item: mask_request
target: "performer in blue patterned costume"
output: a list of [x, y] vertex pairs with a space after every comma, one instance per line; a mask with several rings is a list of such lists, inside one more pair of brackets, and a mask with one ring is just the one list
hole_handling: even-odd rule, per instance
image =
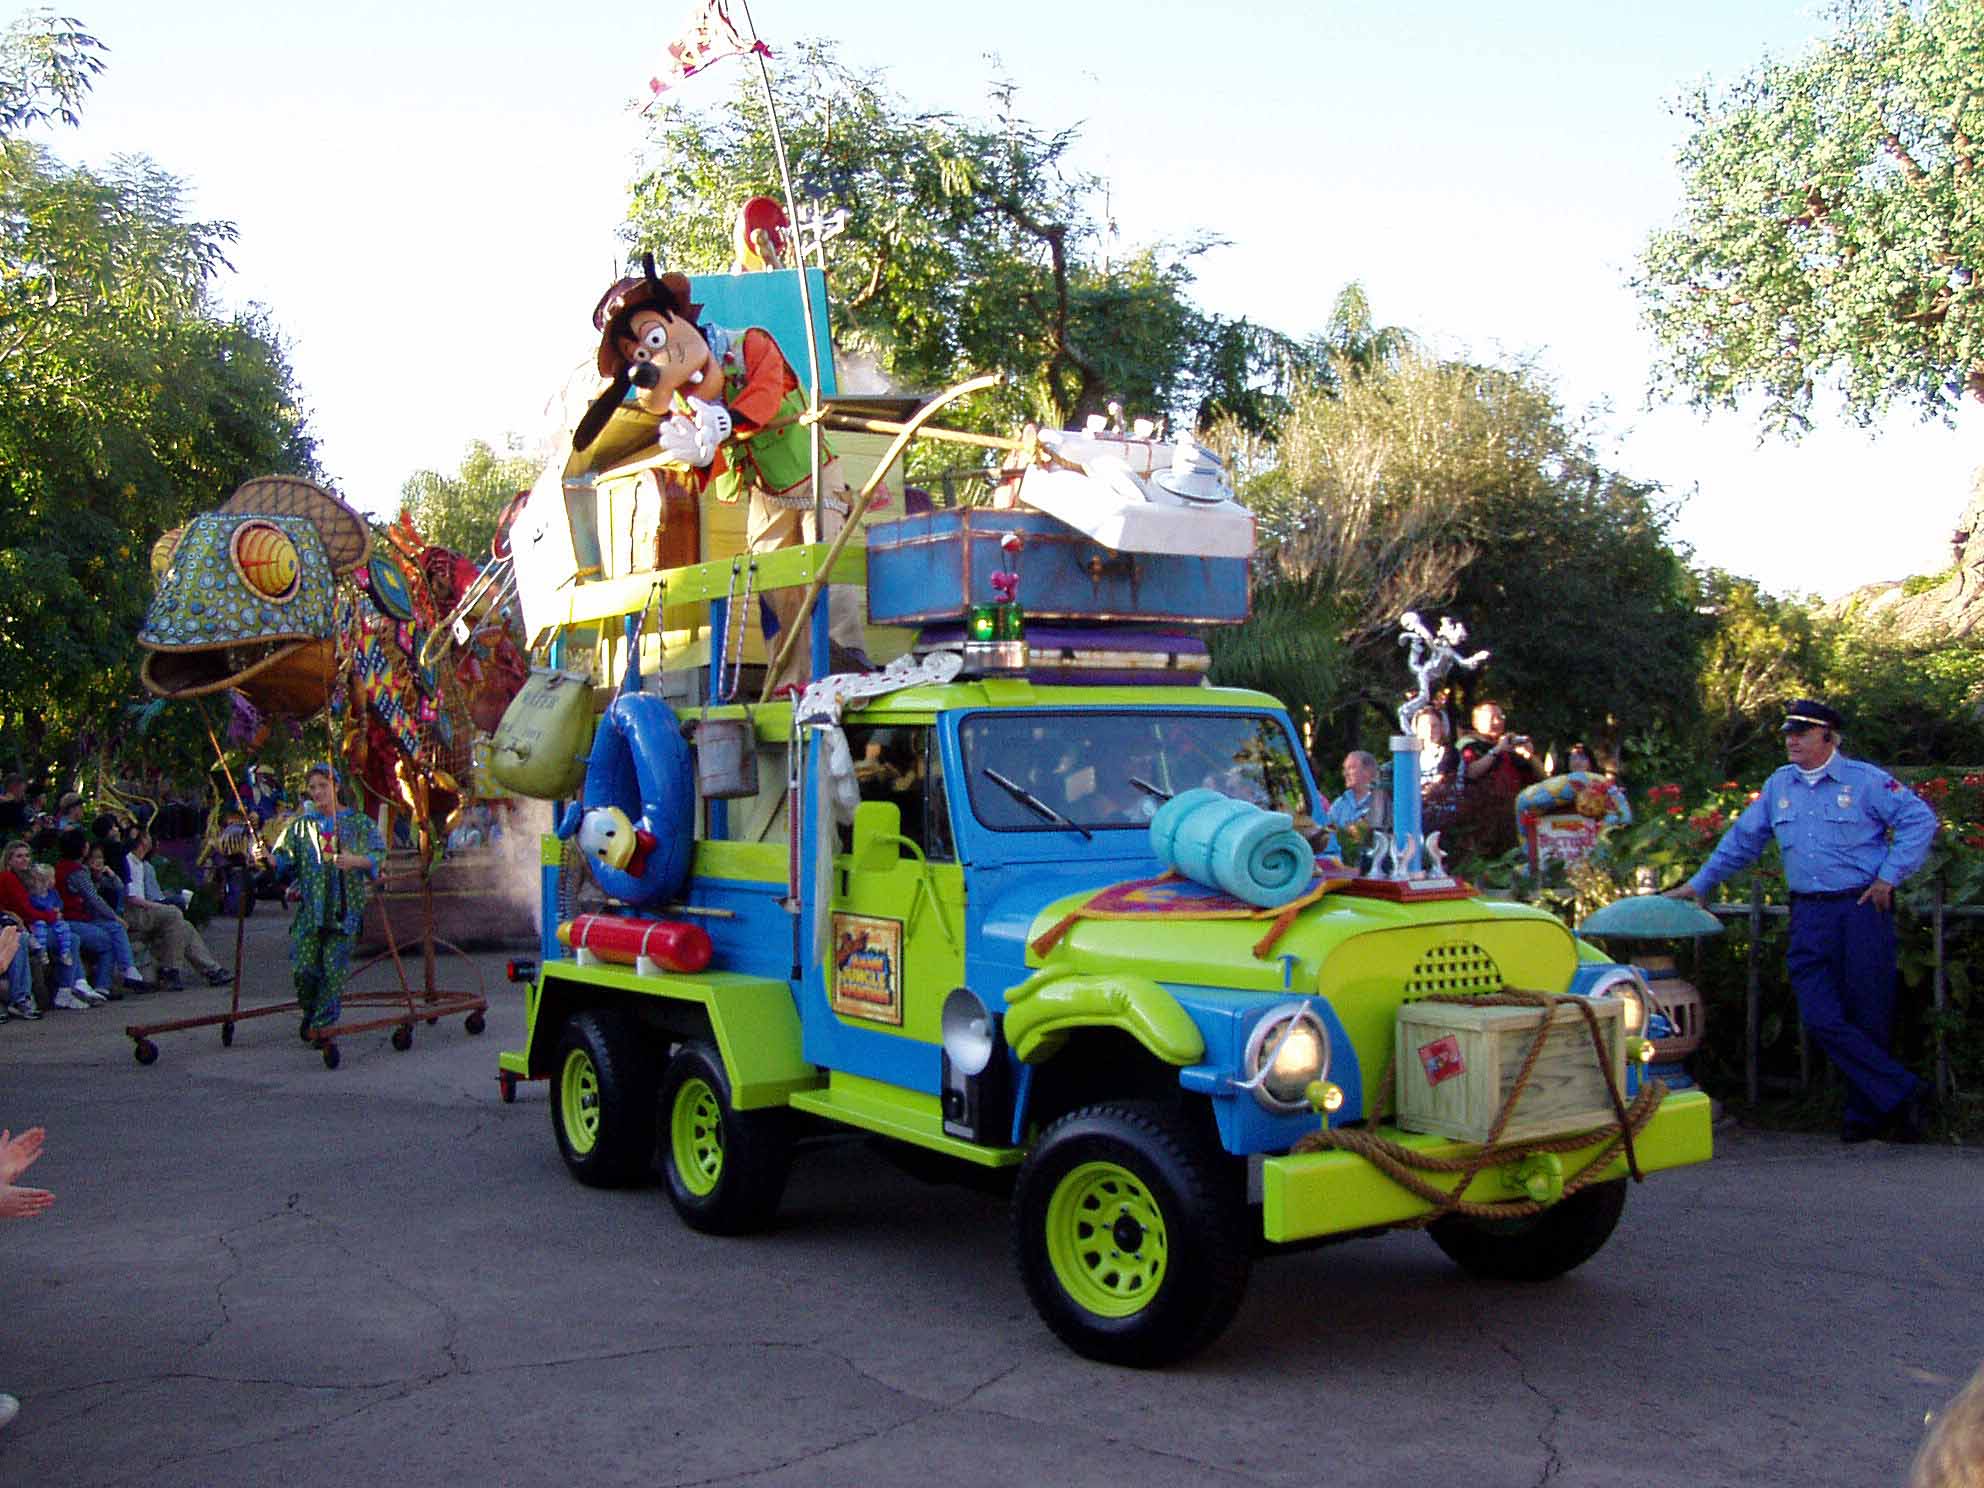
[[297, 997], [309, 1032], [337, 1025], [354, 941], [386, 850], [375, 824], [363, 814], [339, 804], [331, 767], [320, 763], [309, 770], [306, 781], [309, 805], [285, 828], [272, 851], [275, 867], [298, 901], [291, 932], [291, 961]]

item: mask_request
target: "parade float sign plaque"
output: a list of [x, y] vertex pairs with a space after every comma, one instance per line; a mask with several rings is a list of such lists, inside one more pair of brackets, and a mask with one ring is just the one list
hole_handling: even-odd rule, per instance
[[902, 974], [903, 921], [845, 913], [833, 915], [834, 950], [830, 1001], [835, 1012], [845, 1016], [897, 1026], [903, 1023]]

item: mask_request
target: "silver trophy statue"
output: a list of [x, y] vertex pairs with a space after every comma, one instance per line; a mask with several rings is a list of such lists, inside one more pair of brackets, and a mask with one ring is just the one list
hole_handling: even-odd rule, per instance
[[1483, 649], [1466, 656], [1459, 655], [1458, 647], [1465, 642], [1467, 633], [1464, 625], [1450, 617], [1442, 617], [1437, 633], [1429, 631], [1416, 613], [1408, 611], [1401, 616], [1401, 645], [1410, 647], [1408, 666], [1416, 681], [1418, 691], [1401, 705], [1397, 714], [1401, 733], [1412, 734], [1414, 717], [1430, 706], [1434, 689], [1456, 665], [1471, 671], [1490, 658], [1490, 651]]

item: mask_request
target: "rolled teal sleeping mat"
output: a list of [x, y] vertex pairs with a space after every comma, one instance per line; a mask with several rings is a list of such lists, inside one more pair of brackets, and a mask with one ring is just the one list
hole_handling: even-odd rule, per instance
[[1160, 808], [1149, 825], [1154, 852], [1167, 867], [1196, 882], [1216, 888], [1259, 908], [1278, 908], [1298, 898], [1309, 886], [1315, 871], [1314, 850], [1293, 827], [1290, 815], [1267, 810], [1208, 788], [1196, 788], [1180, 793]]

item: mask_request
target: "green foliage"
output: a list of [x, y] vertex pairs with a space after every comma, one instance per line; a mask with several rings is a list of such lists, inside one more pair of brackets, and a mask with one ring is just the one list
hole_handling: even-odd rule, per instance
[[1395, 623], [1405, 609], [1453, 612], [1495, 656], [1479, 678], [1458, 671], [1447, 680], [1457, 692], [1502, 699], [1520, 730], [1546, 741], [1687, 728], [1697, 648], [1709, 627], [1697, 616], [1688, 572], [1664, 539], [1669, 512], [1654, 488], [1602, 469], [1545, 384], [1527, 370], [1438, 361], [1414, 349], [1404, 332], [1371, 330], [1368, 307], [1354, 284], [1341, 299], [1327, 378], [1297, 385], [1271, 451], [1241, 492], [1259, 519], [1261, 592], [1296, 585], [1299, 601], [1255, 603], [1263, 634], [1242, 647], [1279, 646], [1275, 628], [1327, 612], [1344, 655], [1330, 671], [1337, 688], [1331, 746], [1382, 739], [1406, 690]]
[[[778, 75], [780, 117], [802, 210], [808, 198], [850, 215], [829, 256], [829, 287], [841, 353], [872, 358], [897, 387], [930, 392], [991, 370], [1007, 374], [1008, 384], [946, 411], [947, 423], [1008, 432], [1026, 418], [1061, 426], [1118, 401], [1132, 414], [1231, 413], [1258, 426], [1274, 416], [1273, 391], [1260, 391], [1301, 348], [1259, 327], [1209, 317], [1188, 299], [1192, 261], [1211, 240], [1148, 247], [1107, 259], [1087, 204], [1100, 182], [1070, 165], [1077, 129], [1043, 129], [1018, 115], [1011, 84], [994, 86], [991, 118], [912, 111], [878, 74], [845, 66], [828, 43], [801, 44]], [[754, 74], [741, 74], [735, 95], [714, 114], [692, 114], [671, 103], [657, 113], [629, 215], [628, 234], [636, 249], [652, 249], [664, 266], [690, 272], [722, 271], [731, 260], [730, 217], [748, 196], [780, 194], [763, 94]]]
[[1926, 416], [1950, 417], [1964, 389], [1984, 394], [1984, 179], [1976, 175], [1976, 141], [1984, 132], [1984, 11], [1971, 0], [1860, 0], [1838, 7], [1834, 34], [1795, 63], [1765, 62], [1725, 91], [1697, 90], [1677, 107], [1693, 130], [1680, 155], [1686, 201], [1678, 225], [1651, 235], [1634, 285], [1666, 354], [1657, 385], [1702, 407], [1733, 407], [1745, 395], [1760, 394], [1766, 423], [1791, 432], [1807, 427], [1816, 384], [1839, 383], [1851, 414], [1864, 422], [1897, 402], [1916, 404]]
[[[121, 158], [102, 171], [71, 167], [20, 139], [0, 140], [0, 622], [0, 672], [10, 679], [0, 706], [0, 752], [33, 763], [66, 752], [73, 768], [79, 736], [115, 737], [124, 703], [140, 694], [134, 634], [152, 589], [148, 555], [155, 539], [253, 474], [310, 470], [314, 457], [283, 346], [263, 312], [220, 315], [209, 299], [233, 227], [186, 217], [181, 183], [142, 158]], [[66, 117], [88, 84], [95, 45], [77, 34], [46, 39], [39, 90], [29, 87], [26, 117]], [[10, 90], [20, 53], [17, 28], [4, 49]]]
[[1883, 625], [1846, 623], [1833, 633], [1825, 656], [1822, 695], [1847, 718], [1849, 751], [1887, 766], [1936, 764], [1953, 760], [1984, 759], [1984, 637], [1902, 641]]
[[1340, 618], [1332, 600], [1299, 581], [1258, 585], [1253, 598], [1252, 613], [1246, 625], [1210, 628], [1211, 678], [1217, 685], [1253, 688], [1275, 696], [1286, 704], [1300, 727], [1313, 732], [1314, 721], [1328, 716], [1338, 700], [1345, 663]]
[[1708, 612], [1712, 628], [1703, 645], [1697, 687], [1700, 722], [1699, 739], [1689, 738], [1693, 761], [1677, 760], [1656, 772], [1655, 778], [1719, 779], [1744, 772], [1755, 773], [1773, 768], [1783, 757], [1778, 731], [1786, 701], [1816, 693], [1824, 662], [1824, 629], [1809, 607], [1770, 596], [1753, 581], [1712, 570], [1700, 577], [1698, 606]]
[[401, 501], [426, 540], [479, 559], [487, 556], [500, 512], [517, 494], [533, 485], [541, 462], [526, 453], [522, 440], [510, 435], [501, 454], [483, 440], [475, 440], [465, 453], [457, 472], [451, 476], [430, 470], [417, 471], [401, 485]]
[[1934, 574], [1912, 576], [1903, 581], [1901, 591], [1904, 598], [1914, 597], [1938, 588], [1955, 576], [1957, 570], [1953, 567]]
[[16, 19], [0, 37], [0, 141], [11, 138], [27, 128], [52, 121], [74, 126], [79, 122], [82, 101], [104, 66], [102, 43], [84, 31], [77, 19], [32, 11]]

